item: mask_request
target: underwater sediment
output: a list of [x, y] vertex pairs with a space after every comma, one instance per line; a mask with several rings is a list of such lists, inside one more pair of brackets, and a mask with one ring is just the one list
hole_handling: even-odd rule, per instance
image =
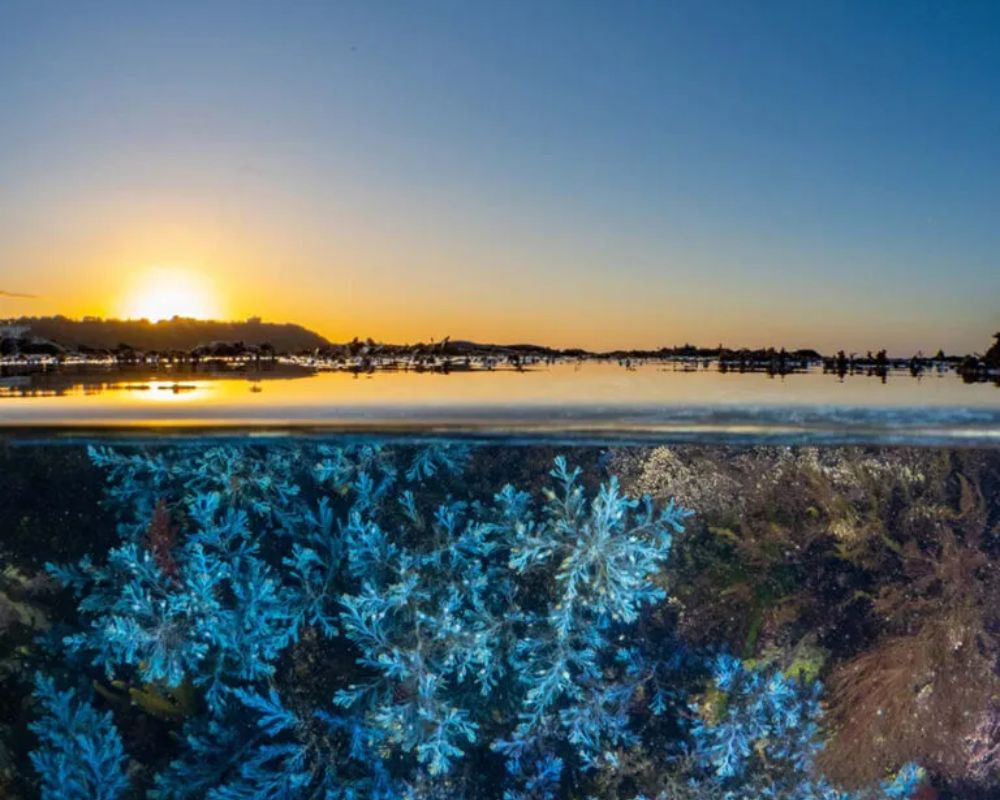
[[9, 798], [628, 798], [774, 798], [987, 797], [999, 786], [997, 539], [1000, 516], [1000, 452], [926, 448], [665, 446], [608, 448], [293, 438], [0, 445], [0, 790]]

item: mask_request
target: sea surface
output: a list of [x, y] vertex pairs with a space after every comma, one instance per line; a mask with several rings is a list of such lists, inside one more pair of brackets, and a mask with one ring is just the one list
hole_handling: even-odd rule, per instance
[[118, 429], [219, 428], [251, 430], [312, 429], [347, 431], [508, 435], [524, 433], [628, 438], [756, 441], [764, 438], [789, 442], [991, 444], [1000, 436], [1000, 388], [993, 382], [966, 383], [950, 370], [929, 370], [914, 378], [906, 371], [856, 373], [841, 377], [816, 368], [780, 376], [762, 372], [725, 372], [708, 362], [649, 362], [627, 367], [614, 361], [567, 361], [515, 369], [455, 371], [315, 371], [287, 366], [247, 371], [112, 369], [56, 370], [0, 377], [0, 425], [10, 428]]
[[1000, 387], [965, 383], [950, 373], [865, 375], [726, 373], [697, 364], [559, 363], [522, 370], [289, 374], [64, 372], [5, 377], [0, 391], [0, 798], [203, 798], [601, 800], [992, 798], [1000, 794]]

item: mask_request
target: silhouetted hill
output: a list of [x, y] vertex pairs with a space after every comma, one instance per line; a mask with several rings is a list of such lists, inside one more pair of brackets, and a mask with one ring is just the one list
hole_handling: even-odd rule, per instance
[[187, 351], [214, 342], [241, 342], [249, 346], [271, 345], [277, 353], [292, 353], [326, 347], [330, 344], [324, 337], [299, 325], [290, 323], [281, 324], [264, 322], [256, 318], [244, 321], [210, 321], [176, 317], [172, 319], [160, 321], [87, 318], [76, 320], [61, 316], [49, 317], [25, 317], [13, 321], [15, 325], [29, 326], [31, 336], [53, 341], [68, 349], [112, 350], [123, 345], [142, 351]]

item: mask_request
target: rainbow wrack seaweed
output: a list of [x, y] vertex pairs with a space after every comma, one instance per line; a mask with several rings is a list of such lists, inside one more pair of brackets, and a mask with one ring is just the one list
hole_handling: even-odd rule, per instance
[[41, 744], [31, 755], [32, 763], [42, 779], [41, 793], [43, 797], [70, 800], [113, 800], [123, 795], [129, 785], [125, 772], [126, 757], [121, 739], [109, 712], [99, 713], [87, 699], [74, 689], [59, 690], [51, 679], [39, 674], [36, 679], [35, 697], [45, 713], [31, 727]]
[[[90, 458], [109, 476], [106, 500], [117, 513], [119, 544], [102, 557], [48, 569], [78, 597], [79, 628], [60, 637], [56, 656], [82, 668], [97, 688], [126, 687], [138, 701], [116, 711], [119, 728], [132, 727], [160, 701], [196, 692], [197, 703], [157, 721], [168, 729], [166, 755], [126, 778], [127, 755], [110, 713], [100, 713], [74, 690], [59, 692], [49, 678], [38, 679], [40, 745], [33, 760], [46, 798], [146, 796], [158, 800], [376, 800], [429, 798], [535, 800], [578, 797], [775, 798], [794, 800], [910, 797], [922, 776], [911, 764], [867, 794], [839, 793], [817, 772], [813, 758], [823, 744], [819, 685], [686, 647], [672, 625], [664, 568], [689, 511], [671, 503], [662, 506], [623, 495], [614, 476], [588, 493], [579, 470], [557, 457], [545, 488], [535, 494], [506, 485], [492, 496], [470, 496], [464, 470], [473, 456], [466, 447], [444, 444], [415, 448], [297, 443], [143, 450], [92, 449]], [[642, 762], [657, 768], [632, 775], [630, 765]], [[610, 780], [630, 793], [604, 791]]]

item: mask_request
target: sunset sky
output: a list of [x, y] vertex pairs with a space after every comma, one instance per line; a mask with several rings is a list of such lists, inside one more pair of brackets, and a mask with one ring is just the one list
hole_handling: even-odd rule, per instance
[[24, 314], [127, 316], [183, 314], [300, 322], [337, 341], [357, 335], [402, 342], [444, 337], [593, 347], [701, 344], [816, 346], [821, 349], [983, 350], [1000, 324], [1000, 2], [554, 2], [65, 2], [0, 0], [0, 318]]

